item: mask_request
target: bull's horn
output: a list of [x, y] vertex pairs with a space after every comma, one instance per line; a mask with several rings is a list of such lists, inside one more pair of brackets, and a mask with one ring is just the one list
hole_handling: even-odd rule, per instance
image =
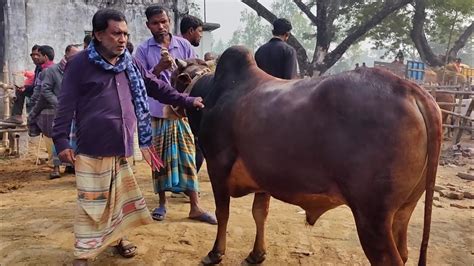
[[187, 64], [187, 62], [183, 60], [179, 59], [175, 59], [176, 65], [181, 69], [182, 69], [186, 68]]
[[205, 62], [208, 67], [212, 67], [216, 65], [216, 60], [214, 59], [215, 60], [211, 60], [205, 61]]

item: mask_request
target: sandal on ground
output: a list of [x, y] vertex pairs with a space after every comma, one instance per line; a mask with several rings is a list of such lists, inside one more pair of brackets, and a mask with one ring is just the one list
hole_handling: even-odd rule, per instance
[[119, 244], [115, 246], [115, 247], [117, 251], [122, 257], [127, 258], [131, 258], [135, 256], [136, 255], [137, 247], [137, 246], [130, 242], [122, 239], [123, 240], [120, 240]]
[[189, 217], [190, 219], [199, 221], [208, 223], [214, 225], [218, 224], [217, 223], [216, 217], [208, 212], [204, 212], [198, 216], [194, 217]]
[[165, 219], [167, 210], [166, 211], [166, 207], [162, 206], [159, 207], [154, 209], [151, 215], [153, 219], [159, 221], [163, 221]]
[[51, 174], [50, 172], [49, 179], [56, 179], [61, 177], [60, 173], [58, 172], [60, 171], [53, 171]]

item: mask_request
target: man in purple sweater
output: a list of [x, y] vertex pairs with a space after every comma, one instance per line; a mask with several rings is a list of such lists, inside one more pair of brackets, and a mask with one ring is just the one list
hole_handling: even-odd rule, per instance
[[[145, 158], [155, 170], [159, 162], [151, 146], [152, 135], [150, 114], [146, 94], [165, 103], [181, 106], [203, 108], [202, 99], [184, 96], [165, 83], [146, 71], [138, 62], [134, 61], [126, 49], [128, 30], [125, 16], [120, 12], [109, 8], [97, 11], [92, 20], [93, 28], [93, 40], [86, 50], [76, 55], [69, 63], [65, 71], [59, 98], [58, 112], [54, 121], [53, 139], [61, 160], [75, 165], [78, 196], [78, 204], [74, 226], [76, 259], [73, 265], [87, 265], [87, 260], [95, 257], [108, 246], [115, 245], [118, 253], [125, 257], [134, 257], [137, 247], [124, 239], [124, 234], [131, 229], [152, 222], [151, 218], [132, 171], [125, 158], [133, 154], [133, 134], [136, 126], [138, 130], [140, 148]], [[77, 129], [77, 149], [75, 154], [69, 145], [68, 138], [72, 119], [74, 115]]]

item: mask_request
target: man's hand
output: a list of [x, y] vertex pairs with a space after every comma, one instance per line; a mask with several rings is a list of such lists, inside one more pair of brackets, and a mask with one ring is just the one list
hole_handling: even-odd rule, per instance
[[172, 64], [172, 60], [170, 56], [162, 56], [158, 64], [153, 68], [153, 74], [156, 74], [154, 75], [159, 76], [161, 72], [167, 69], [171, 68]]
[[140, 149], [145, 160], [149, 165], [152, 169], [152, 171], [158, 171], [161, 169], [160, 168], [164, 167], [163, 163], [157, 154], [153, 146], [146, 148], [140, 148]]
[[76, 160], [74, 152], [72, 149], [66, 149], [64, 150], [58, 154], [59, 159], [63, 162], [69, 163], [73, 165], [75, 164], [75, 160]]
[[203, 99], [200, 97], [198, 97], [194, 100], [193, 105], [193, 106], [197, 108], [198, 110], [203, 108], [206, 106], [203, 103]]

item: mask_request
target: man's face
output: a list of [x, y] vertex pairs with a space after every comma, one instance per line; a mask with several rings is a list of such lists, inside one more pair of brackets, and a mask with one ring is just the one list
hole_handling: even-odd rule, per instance
[[68, 61], [76, 54], [81, 50], [78, 47], [74, 46], [65, 54], [65, 58], [67, 62]]
[[36, 50], [32, 50], [31, 54], [30, 55], [32, 60], [35, 65], [40, 65], [42, 64], [42, 60], [43, 56], [41, 55], [37, 49]]
[[190, 28], [190, 35], [189, 33], [190, 38], [189, 40], [192, 45], [196, 47], [199, 46], [201, 38], [202, 38], [203, 34], [203, 28], [200, 26], [195, 29]]
[[152, 16], [146, 23], [147, 26], [154, 37], [158, 42], [162, 42], [163, 41], [165, 37], [169, 35], [170, 27], [170, 20], [166, 13], [162, 11], [162, 13]]
[[128, 38], [128, 29], [126, 21], [122, 21], [108, 20], [108, 26], [105, 30], [101, 31], [95, 33], [95, 36], [100, 43], [103, 49], [104, 56], [114, 58], [119, 56], [125, 51]]

